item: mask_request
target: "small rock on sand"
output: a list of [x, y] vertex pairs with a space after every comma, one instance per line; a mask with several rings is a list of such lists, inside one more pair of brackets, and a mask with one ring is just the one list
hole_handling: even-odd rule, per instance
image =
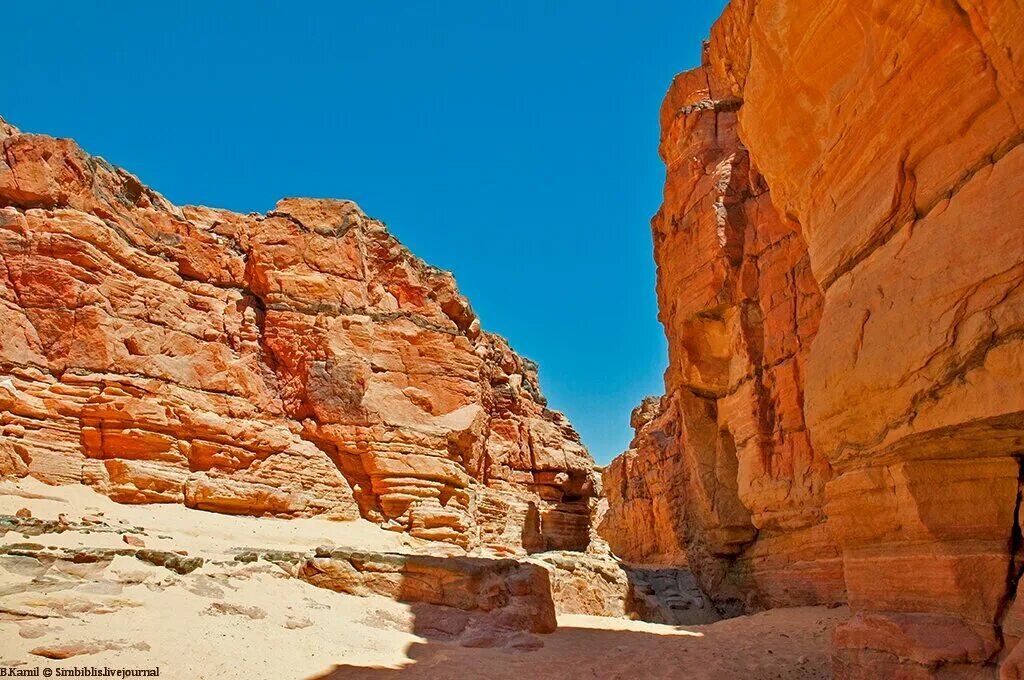
[[122, 640], [98, 640], [94, 641], [77, 641], [34, 648], [29, 653], [51, 659], [65, 659], [75, 656], [93, 654], [110, 650], [125, 650], [132, 649], [140, 651], [149, 651], [150, 647], [147, 643], [141, 642], [132, 644]]

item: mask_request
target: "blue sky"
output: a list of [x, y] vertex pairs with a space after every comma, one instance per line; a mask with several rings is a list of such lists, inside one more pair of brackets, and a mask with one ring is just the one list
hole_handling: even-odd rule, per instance
[[514, 349], [540, 363], [542, 388], [552, 407], [566, 412], [599, 463], [606, 463], [629, 444], [629, 411], [646, 394], [660, 394], [667, 358], [663, 332], [657, 320], [649, 220], [659, 205], [664, 170], [657, 155], [659, 104], [674, 74], [699, 64], [701, 44], [724, 1], [622, 2], [591, 1], [303, 3], [214, 2], [20, 2], [4, 3], [6, 80], [0, 91], [0, 114], [25, 131], [75, 137], [85, 149], [128, 169], [173, 201], [264, 213], [282, 196], [352, 198], [428, 262], [453, 271], [487, 329], [508, 337]]

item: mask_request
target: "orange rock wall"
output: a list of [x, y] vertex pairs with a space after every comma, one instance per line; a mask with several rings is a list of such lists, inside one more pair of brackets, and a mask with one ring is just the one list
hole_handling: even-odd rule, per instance
[[708, 592], [755, 607], [841, 601], [845, 598], [839, 549], [824, 526], [824, 487], [831, 478], [831, 466], [811, 446], [804, 413], [803, 383], [809, 352], [821, 315], [822, 299], [798, 225], [775, 209], [769, 187], [739, 138], [738, 114], [745, 103], [722, 89], [709, 66], [676, 77], [663, 105], [661, 154], [667, 166], [665, 200], [653, 222], [660, 316], [670, 343], [665, 397], [645, 402], [632, 416], [637, 433], [629, 451], [611, 464], [604, 474], [610, 510], [601, 528], [618, 555], [635, 562], [691, 563]]
[[[763, 605], [847, 599], [857, 616], [835, 635], [835, 666], [841, 678], [990, 676], [1024, 633], [1015, 597], [1021, 571], [1019, 503], [1024, 434], [1024, 156], [1024, 13], [1014, 0], [815, 3], [803, 0], [734, 0], [714, 27], [702, 68], [677, 76], [663, 104], [661, 153], [667, 168], [664, 204], [653, 222], [661, 316], [671, 348], [665, 396], [642, 423], [630, 449], [604, 472], [610, 506], [600, 530], [627, 560], [687, 559], [711, 593]], [[1021, 650], [1001, 665], [1005, 678], [1024, 673]], [[636, 537], [647, 526], [656, 537]]]
[[0, 473], [30, 474], [52, 483], [87, 483], [123, 503], [169, 502], [219, 512], [283, 516], [364, 517], [420, 537], [515, 554], [529, 550], [586, 548], [595, 489], [592, 461], [565, 417], [546, 408], [533, 364], [517, 356], [502, 338], [484, 332], [450, 274], [424, 264], [351, 202], [285, 198], [267, 216], [172, 205], [132, 176], [82, 151], [71, 141], [21, 133], [0, 121], [0, 431]]

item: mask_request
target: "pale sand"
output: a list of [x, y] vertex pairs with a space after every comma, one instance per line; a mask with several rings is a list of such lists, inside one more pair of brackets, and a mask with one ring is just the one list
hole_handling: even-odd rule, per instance
[[[672, 678], [727, 680], [812, 679], [833, 677], [828, 656], [828, 637], [835, 624], [850, 616], [847, 608], [808, 607], [776, 610], [705, 625], [684, 628], [581, 615], [560, 615], [558, 632], [543, 637], [545, 648], [525, 654], [496, 649], [467, 649], [433, 641], [414, 644], [404, 652], [409, 659], [396, 680], [413, 679], [512, 678], [516, 680], [605, 678], [620, 680]], [[384, 668], [371, 669], [342, 663], [335, 670], [314, 677], [338, 679], [384, 679], [396, 675], [396, 671]]]
[[[280, 550], [305, 550], [321, 545], [362, 548], [369, 550], [411, 552], [453, 552], [452, 548], [412, 537], [402, 533], [384, 530], [368, 520], [336, 521], [311, 518], [292, 520], [231, 515], [193, 510], [178, 504], [155, 504], [137, 505], [119, 504], [83, 485], [50, 486], [31, 478], [0, 482], [0, 514], [12, 515], [20, 508], [27, 508], [39, 519], [54, 520], [63, 512], [72, 521], [100, 513], [106, 522], [128, 528], [137, 526], [145, 528], [144, 540], [147, 548], [172, 550], [184, 548], [196, 555], [221, 554], [225, 549], [251, 547]], [[91, 535], [88, 545], [98, 547], [125, 547], [119, 536], [96, 533]], [[47, 545], [81, 545], [80, 538], [64, 534], [46, 534]], [[9, 533], [0, 543], [27, 540]]]
[[[416, 678], [828, 678], [827, 641], [831, 628], [849, 614], [845, 609], [805, 608], [776, 610], [708, 625], [681, 628], [626, 620], [574, 615], [559, 616], [559, 631], [541, 637], [546, 646], [533, 652], [467, 648], [414, 635], [414, 614], [410, 606], [379, 597], [355, 597], [316, 588], [267, 563], [237, 564], [223, 561], [233, 548], [248, 547], [301, 550], [325, 544], [407, 552], [428, 551], [429, 545], [379, 528], [368, 522], [291, 521], [217, 515], [174, 506], [120, 506], [84, 487], [50, 487], [28, 480], [0, 485], [0, 514], [11, 514], [23, 506], [45, 520], [64, 512], [71, 522], [100, 511], [108, 525], [146, 527], [139, 535], [151, 549], [183, 550], [218, 560], [184, 576], [127, 556], [88, 565], [57, 562], [48, 568], [35, 559], [6, 556], [0, 562], [0, 664], [20, 667], [63, 667], [160, 668], [160, 678], [385, 678], [396, 674]], [[34, 542], [49, 546], [125, 547], [119, 534], [69, 531], [25, 538], [10, 531], [1, 542]], [[31, 654], [33, 649], [83, 643], [115, 647], [58, 661]]]

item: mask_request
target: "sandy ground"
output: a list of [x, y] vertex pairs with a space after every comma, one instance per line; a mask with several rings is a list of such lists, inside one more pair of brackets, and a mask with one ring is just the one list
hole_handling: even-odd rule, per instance
[[545, 647], [525, 654], [493, 649], [466, 649], [444, 643], [416, 642], [406, 650], [407, 659], [400, 671], [344, 664], [314, 677], [336, 679], [378, 679], [400, 674], [400, 678], [447, 679], [475, 678], [554, 679], [562, 678], [641, 679], [665, 678], [758, 680], [832, 678], [828, 657], [828, 637], [834, 625], [849, 615], [845, 608], [808, 607], [776, 610], [707, 625], [683, 628], [580, 615], [559, 616], [559, 631], [544, 637]]
[[[193, 511], [179, 506], [122, 506], [83, 487], [49, 487], [27, 480], [0, 485], [0, 516], [28, 507], [37, 518], [54, 519], [63, 512], [70, 521], [99, 513], [106, 524], [127, 529], [153, 549], [183, 550], [210, 558], [201, 568], [184, 576], [128, 556], [82, 564], [7, 555], [0, 557], [0, 666], [22, 669], [101, 667], [139, 669], [160, 667], [160, 678], [382, 678], [397, 674], [422, 678], [828, 678], [827, 642], [830, 629], [849, 614], [845, 609], [809, 608], [783, 609], [706, 625], [682, 628], [599, 617], [562, 615], [558, 632], [543, 637], [544, 647], [534, 652], [467, 648], [414, 635], [414, 614], [410, 606], [380, 597], [356, 597], [320, 589], [291, 577], [267, 562], [236, 564], [217, 559], [233, 549], [248, 547], [302, 550], [325, 544], [411, 552], [427, 551], [430, 546], [365, 522], [293, 521], [233, 517]], [[35, 541], [47, 546], [125, 547], [120, 532], [73, 531], [29, 537], [8, 531], [0, 543]], [[76, 653], [63, 661], [47, 657]]]
[[[313, 518], [292, 520], [229, 515], [193, 510], [177, 504], [158, 504], [136, 505], [119, 504], [83, 485], [49, 486], [30, 477], [16, 482], [0, 481], [0, 515], [13, 515], [19, 508], [27, 508], [39, 519], [53, 520], [63, 513], [72, 521], [90, 515], [101, 515], [106, 522], [127, 528], [141, 527], [140, 535], [148, 548], [172, 550], [186, 548], [194, 555], [220, 554], [226, 549], [252, 547], [281, 550], [304, 550], [321, 545], [362, 548], [370, 550], [435, 553], [444, 552], [445, 546], [434, 542], [424, 541], [398, 532], [386, 531], [366, 520], [340, 522]], [[98, 547], [125, 547], [118, 535], [93, 533], [87, 545]], [[47, 534], [46, 543], [61, 546], [82, 544], [81, 535], [69, 534]], [[0, 539], [0, 544], [27, 540], [19, 536], [10, 534]]]

